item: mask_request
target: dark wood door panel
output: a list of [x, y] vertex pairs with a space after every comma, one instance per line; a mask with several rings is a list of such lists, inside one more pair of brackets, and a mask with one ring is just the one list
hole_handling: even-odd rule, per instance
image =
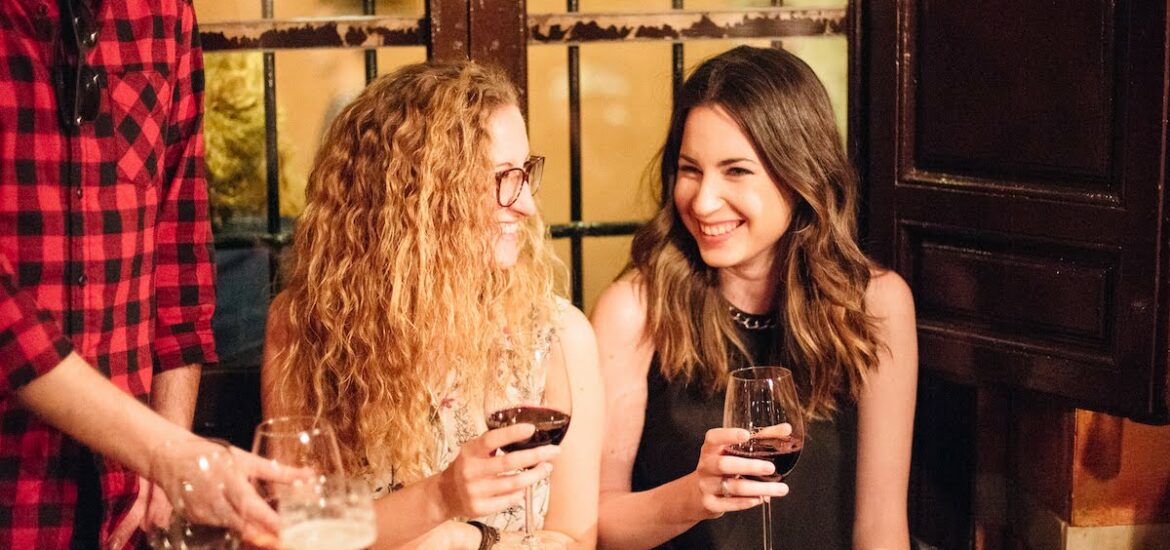
[[898, 218], [925, 223], [947, 224], [990, 233], [999, 232], [1038, 238], [1053, 237], [1076, 242], [1097, 243], [1119, 246], [1133, 243], [1152, 252], [1157, 237], [1151, 233], [1140, 234], [1130, 231], [1127, 222], [1133, 212], [1117, 207], [1021, 196], [1006, 186], [993, 188], [991, 183], [984, 184], [981, 190], [958, 187], [950, 180], [940, 180], [930, 185], [899, 179], [894, 190], [898, 208]]
[[1115, 133], [1113, 112], [1114, 84], [1114, 5], [1110, 2], [1053, 2], [922, 0], [912, 12], [915, 56], [915, 99], [913, 115], [904, 121], [914, 125], [916, 139], [907, 152], [913, 153], [916, 168], [980, 177], [1051, 181], [1096, 192], [1109, 192], [1113, 178], [1112, 144]]
[[[1115, 340], [1112, 331], [1112, 321], [1116, 316], [1117, 250], [1086, 248], [1035, 241], [1006, 240], [1001, 236], [975, 234], [950, 228], [925, 226], [902, 222], [903, 264], [917, 288], [916, 305], [920, 322], [966, 327], [972, 332], [1046, 349], [1048, 353], [1073, 357], [1092, 356], [1100, 363], [1112, 363]], [[931, 284], [937, 281], [947, 281], [946, 285]]]
[[1062, 396], [1072, 405], [1152, 421], [1167, 422], [1167, 300], [1159, 290], [1166, 287], [1163, 184], [1166, 153], [1166, 3], [1137, 0], [1103, 0], [1073, 3], [945, 0], [874, 0], [862, 13], [867, 52], [864, 84], [869, 141], [864, 144], [869, 251], [895, 267], [914, 287], [919, 312], [922, 366], [956, 380], [1014, 386]]

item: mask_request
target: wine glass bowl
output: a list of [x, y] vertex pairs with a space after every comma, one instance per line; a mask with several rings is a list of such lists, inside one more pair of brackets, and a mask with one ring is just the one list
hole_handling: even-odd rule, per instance
[[755, 435], [746, 442], [730, 446], [725, 451], [726, 455], [771, 461], [776, 469], [773, 474], [756, 476], [750, 475], [742, 476], [748, 479], [757, 481], [774, 482], [781, 481], [784, 477], [789, 475], [796, 465], [800, 456], [803, 445], [802, 438], [790, 436], [771, 437]]
[[265, 459], [294, 468], [308, 468], [321, 475], [338, 475], [344, 473], [336, 436], [332, 428], [320, 419], [308, 416], [287, 416], [264, 420], [258, 425], [253, 440], [253, 453]]
[[504, 446], [502, 450], [506, 452], [514, 452], [546, 445], [559, 445], [567, 433], [571, 419], [570, 414], [551, 408], [536, 406], [519, 405], [489, 412], [486, 421], [488, 429], [498, 429], [521, 423], [531, 423], [535, 428], [533, 435], [529, 439]]

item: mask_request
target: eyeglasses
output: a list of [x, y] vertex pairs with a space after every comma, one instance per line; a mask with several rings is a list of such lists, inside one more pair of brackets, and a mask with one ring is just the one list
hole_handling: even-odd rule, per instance
[[497, 202], [502, 207], [511, 207], [518, 199], [525, 183], [529, 184], [530, 192], [534, 195], [539, 191], [545, 157], [539, 156], [531, 156], [522, 167], [515, 167], [495, 173], [497, 185]]
[[[60, 61], [56, 69], [56, 87], [59, 112], [64, 126], [68, 128], [77, 128], [84, 122], [93, 121], [97, 116], [100, 106], [100, 75], [94, 68], [85, 63], [86, 53], [96, 45], [98, 33], [97, 23], [85, 0], [72, 0], [62, 3], [63, 14], [69, 28], [67, 32], [71, 32], [73, 51], [69, 52], [68, 40], [62, 40]], [[76, 54], [76, 64], [69, 64], [70, 54]]]

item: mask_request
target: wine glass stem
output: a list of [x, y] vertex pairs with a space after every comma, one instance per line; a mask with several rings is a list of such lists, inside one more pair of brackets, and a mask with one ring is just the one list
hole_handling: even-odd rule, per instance
[[525, 535], [523, 541], [524, 547], [528, 550], [540, 550], [541, 547], [539, 538], [534, 533], [533, 504], [533, 487], [530, 485], [525, 488], [525, 514], [524, 529]]
[[761, 506], [762, 513], [763, 539], [763, 550], [773, 550], [772, 518], [771, 509], [772, 505], [769, 498], [765, 497]]

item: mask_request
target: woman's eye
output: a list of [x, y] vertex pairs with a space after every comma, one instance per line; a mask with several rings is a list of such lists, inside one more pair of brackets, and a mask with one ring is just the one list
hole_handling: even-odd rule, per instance
[[691, 175], [700, 173], [697, 167], [689, 165], [680, 165], [678, 168], [678, 172], [681, 174]]
[[727, 174], [730, 176], [746, 176], [754, 174], [752, 171], [745, 168], [739, 167], [732, 167], [727, 170]]

